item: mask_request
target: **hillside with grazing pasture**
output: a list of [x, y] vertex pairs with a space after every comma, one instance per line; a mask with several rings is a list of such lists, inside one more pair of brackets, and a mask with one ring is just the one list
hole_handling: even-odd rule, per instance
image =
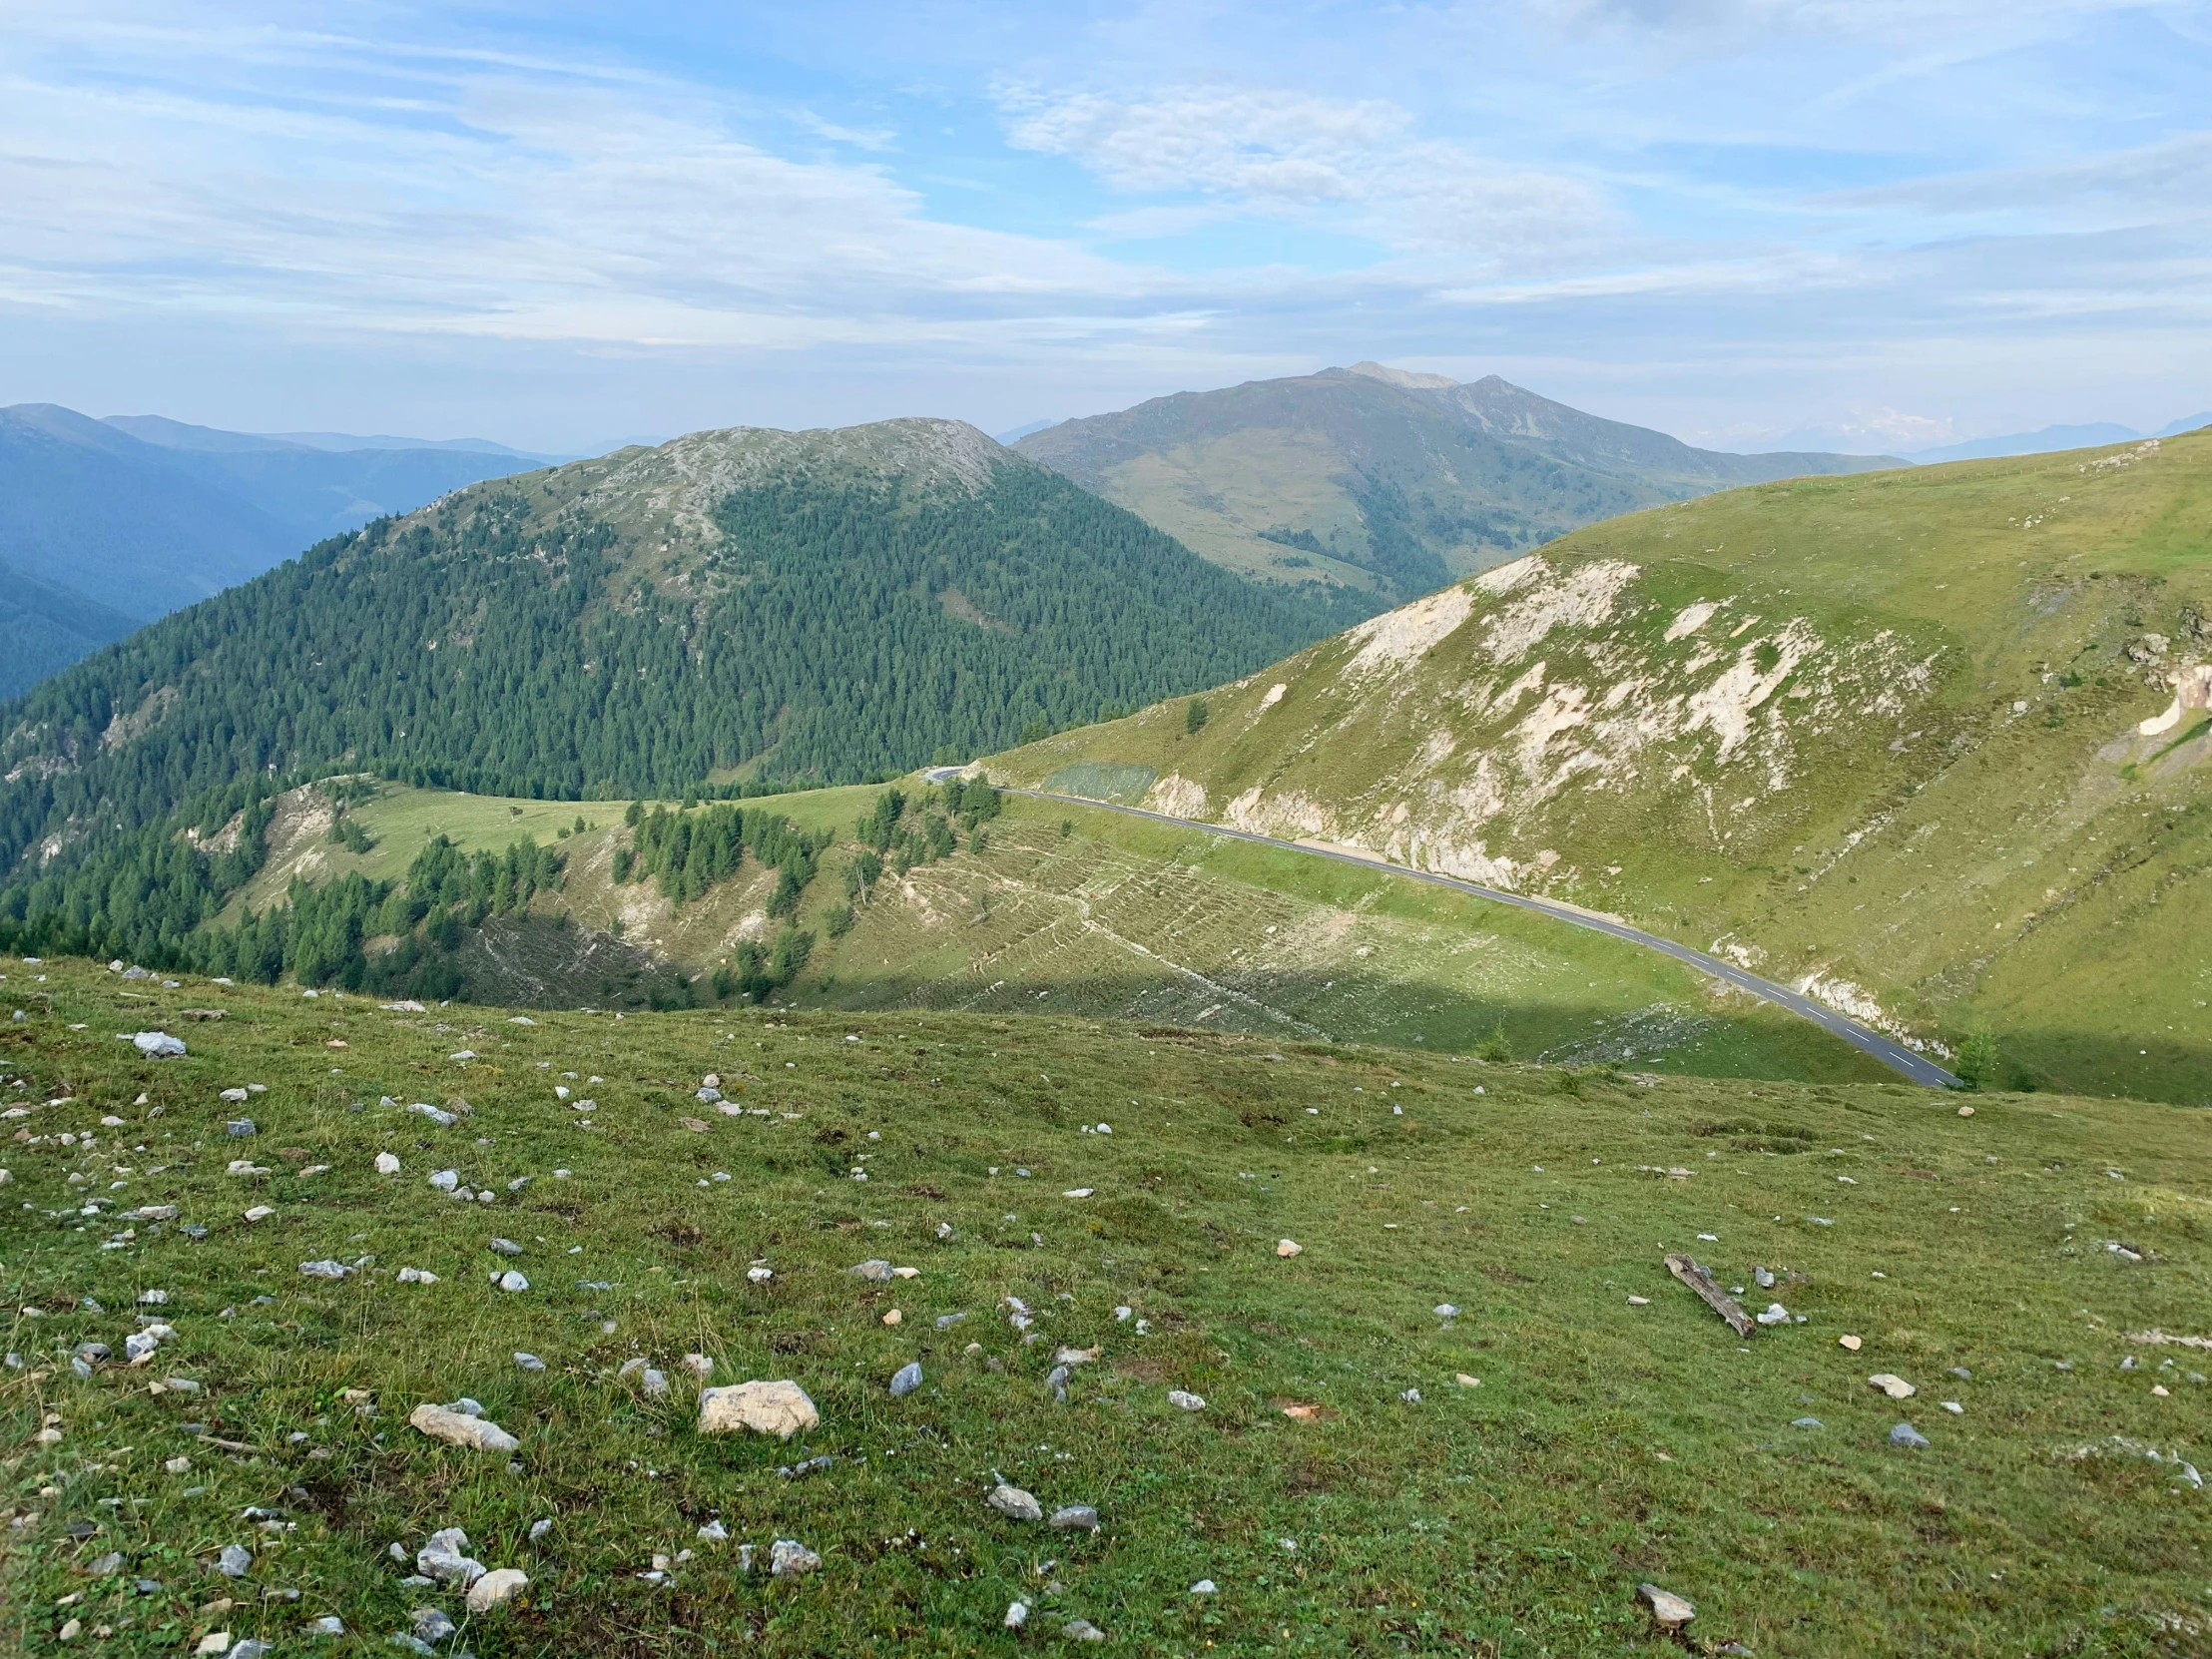
[[988, 763], [999, 782], [1132, 803], [1273, 834], [1359, 847], [1393, 860], [1589, 905], [1742, 962], [1944, 1054], [1986, 1030], [2005, 1082], [2212, 1102], [2212, 968], [2199, 944], [2212, 920], [2205, 851], [2212, 823], [2212, 434], [2114, 448], [1757, 486], [1611, 520], [1378, 618], [1215, 692], [1018, 750]]
[[[1266, 1040], [1351, 1040], [1579, 1066], [1627, 1064], [1657, 1072], [1846, 1081], [1890, 1075], [1835, 1037], [1651, 952], [1523, 912], [1404, 881], [1383, 869], [1350, 867], [1077, 807], [966, 797], [908, 782], [899, 787], [830, 790], [745, 802], [746, 823], [785, 823], [816, 851], [808, 879], [788, 883], [765, 834], [725, 872], [685, 886], [642, 872], [641, 846], [665, 838], [654, 825], [704, 825], [730, 808], [524, 802], [384, 786], [302, 788], [279, 799], [267, 827], [267, 862], [192, 946], [208, 968], [314, 986], [543, 1006], [663, 1007], [768, 1001], [807, 1008], [1066, 1013], [1179, 1025]], [[504, 862], [518, 845], [560, 862], [554, 883], [502, 908], [491, 876], [450, 922], [413, 902], [437, 872], [416, 862], [446, 843], [473, 859]], [[363, 922], [337, 952], [322, 945], [349, 893]]]
[[[828, 432], [718, 431], [461, 490], [416, 513], [321, 543], [297, 560], [164, 621], [35, 689], [0, 724], [0, 915], [24, 946], [158, 957], [231, 899], [275, 794], [312, 777], [341, 772], [521, 797], [581, 800], [739, 793], [769, 780], [832, 782], [895, 774], [939, 756], [963, 757], [1248, 671], [1327, 631], [1324, 614], [1304, 600], [1237, 581], [1142, 522], [957, 422], [912, 420]], [[222, 870], [197, 856], [244, 810], [253, 821]]]
[[1696, 449], [1662, 433], [1590, 415], [1491, 376], [1467, 384], [1368, 362], [1304, 375], [1157, 398], [1121, 411], [1060, 423], [1020, 439], [1015, 447], [1175, 536], [1203, 556], [1254, 580], [1297, 585], [1329, 600], [1348, 622], [1413, 598], [1594, 520], [1739, 484], [1807, 474], [1850, 473], [1905, 464], [1890, 458], [1797, 453], [1748, 456]]
[[[1101, 1637], [1108, 1653], [1623, 1655], [1674, 1650], [1636, 1598], [1645, 1583], [1692, 1603], [1691, 1646], [1781, 1656], [2087, 1652], [2174, 1659], [2207, 1646], [2206, 1154], [2192, 1114], [2147, 1103], [1985, 1094], [1972, 1117], [1902, 1083], [1816, 1087], [1557, 1071], [1316, 1041], [1259, 1042], [1068, 1017], [747, 1009], [629, 1015], [428, 1008], [10, 960], [0, 1254], [11, 1315], [0, 1416], [9, 1446], [0, 1633], [15, 1650], [150, 1658], [259, 1640], [284, 1651], [389, 1651], [396, 1636], [481, 1655], [1011, 1655]], [[793, 1436], [706, 1431], [705, 1387], [788, 1382], [808, 1403]], [[1687, 1255], [1764, 1323], [1740, 1337], [1665, 1267]], [[189, 1052], [152, 1060], [116, 1031], [180, 1033]]]

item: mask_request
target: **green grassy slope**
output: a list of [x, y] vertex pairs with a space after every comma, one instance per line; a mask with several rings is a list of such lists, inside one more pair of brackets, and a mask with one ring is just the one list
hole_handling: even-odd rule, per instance
[[[1695, 1640], [1770, 1656], [2202, 1651], [2212, 1513], [2179, 1462], [2207, 1463], [2204, 1355], [2147, 1338], [2201, 1334], [2212, 1165], [2176, 1110], [2055, 1097], [1983, 1097], [1970, 1120], [1920, 1089], [1585, 1077], [1330, 1044], [1256, 1042], [1081, 1020], [934, 1013], [426, 1014], [195, 982], [131, 981], [79, 962], [8, 963], [6, 989], [29, 1017], [1, 1030], [12, 1132], [0, 1246], [18, 1368], [0, 1372], [9, 1483], [0, 1626], [18, 1651], [176, 1655], [215, 1630], [293, 1651], [382, 1652], [420, 1606], [447, 1610], [477, 1655], [1012, 1655], [1084, 1618], [1121, 1653], [1619, 1655], [1660, 1646], [1631, 1597], [1648, 1580], [1696, 1602]], [[716, 1381], [794, 1379], [824, 1419], [794, 1442], [699, 1435], [686, 1353], [711, 1358]], [[477, 1559], [531, 1580], [505, 1611], [470, 1617], [456, 1594], [401, 1582], [432, 1529], [461, 1526]], [[1663, 1252], [1687, 1251], [1792, 1319], [1742, 1342], [1666, 1275]], [[417, 1404], [467, 1396], [521, 1441], [511, 1458], [435, 1445], [406, 1424]], [[1100, 1516], [1095, 1534], [1003, 1519], [982, 1502], [994, 1476]], [[761, 1570], [778, 1537], [820, 1553], [818, 1573], [780, 1582]], [[148, 1062], [113, 1031], [182, 1030], [189, 1056]], [[142, 1314], [171, 1328], [149, 1365], [120, 1360]], [[1061, 1347], [1095, 1351], [1056, 1398], [1046, 1382]], [[383, 1098], [469, 1103], [446, 1129]], [[919, 1273], [873, 1285], [846, 1271], [872, 1257]], [[493, 1201], [461, 1203], [426, 1184], [442, 1168]], [[116, 1351], [80, 1381], [69, 1359], [87, 1341]], [[621, 1369], [638, 1359], [671, 1380], [663, 1399]], [[1868, 1387], [1877, 1372], [1918, 1385], [1903, 1404]], [[741, 1116], [694, 1098], [711, 1070]], [[230, 1544], [253, 1554], [240, 1578], [210, 1570]], [[913, 1361], [923, 1384], [894, 1400], [885, 1383]], [[297, 1271], [325, 1258], [353, 1268], [335, 1283]], [[1893, 1447], [1902, 1420], [1932, 1443]]]
[[2163, 735], [2136, 733], [2212, 651], [2212, 436], [2154, 444], [1754, 487], [1614, 520], [1360, 628], [1209, 697], [1210, 723], [1192, 735], [1182, 702], [1047, 741], [990, 763], [1000, 781], [1129, 799], [1275, 833], [1355, 844], [1438, 869], [1575, 899], [1719, 951], [1938, 1045], [1986, 1023], [2019, 1079], [2097, 1092], [2212, 1101], [2212, 978], [2203, 955], [2212, 748], [2200, 702]]
[[[1079, 1012], [1293, 1040], [1337, 1038], [1468, 1053], [1501, 1038], [1512, 1054], [1570, 1064], [1613, 1062], [1700, 1075], [1871, 1081], [1887, 1073], [1848, 1045], [1754, 1000], [1729, 993], [1649, 952], [1518, 911], [1362, 869], [1087, 811], [1011, 800], [975, 845], [878, 881], [841, 937], [832, 930], [854, 827], [880, 791], [858, 787], [761, 799], [754, 807], [841, 836], [795, 918], [817, 940], [806, 971], [785, 995], [806, 1007]], [[582, 815], [590, 828], [558, 841], [569, 859], [561, 889], [536, 898], [530, 921], [570, 920], [568, 932], [493, 924], [464, 953], [474, 999], [627, 1006], [667, 990], [668, 969], [699, 976], [729, 963], [738, 941], [773, 935], [766, 909], [777, 875], [753, 862], [691, 903], [675, 904], [650, 883], [612, 881], [615, 852], [631, 843], [620, 803], [542, 804], [389, 787], [348, 814], [374, 841], [364, 854], [330, 843], [328, 808], [312, 790], [286, 797], [270, 830], [271, 859], [237, 903], [259, 909], [278, 902], [295, 876], [320, 884], [354, 873], [398, 881], [421, 844], [441, 833], [466, 849], [498, 851], [523, 834], [548, 842]], [[929, 810], [927, 791], [914, 791], [916, 817]]]

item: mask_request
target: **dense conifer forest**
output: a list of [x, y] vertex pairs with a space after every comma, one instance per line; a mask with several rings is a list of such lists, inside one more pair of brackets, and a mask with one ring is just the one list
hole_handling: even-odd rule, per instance
[[[755, 482], [719, 502], [719, 536], [680, 559], [658, 558], [608, 491], [557, 494], [540, 476], [483, 484], [402, 521], [382, 520], [111, 646], [0, 711], [0, 933], [22, 948], [81, 948], [157, 961], [197, 959], [189, 936], [257, 869], [271, 800], [288, 786], [333, 774], [367, 774], [425, 786], [548, 799], [737, 797], [778, 787], [886, 777], [931, 760], [960, 759], [1249, 672], [1328, 632], [1333, 620], [1317, 603], [1230, 577], [1124, 511], [1033, 464], [1009, 461], [977, 491], [902, 490], [895, 481], [804, 474]], [[672, 872], [649, 841], [649, 872], [685, 886], [706, 877], [687, 844]]]

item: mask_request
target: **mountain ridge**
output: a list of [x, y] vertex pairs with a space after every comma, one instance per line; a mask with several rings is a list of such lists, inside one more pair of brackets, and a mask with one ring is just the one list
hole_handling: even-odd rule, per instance
[[1801, 454], [1749, 457], [1695, 449], [1661, 433], [1591, 416], [1492, 375], [1467, 384], [1366, 362], [1345, 368], [1152, 399], [1124, 410], [1068, 421], [1022, 438], [1014, 447], [1156, 523], [1201, 554], [1252, 579], [1337, 591], [1343, 604], [1372, 614], [1603, 517], [1728, 486], [1808, 473], [1865, 471], [1897, 463], [1885, 458]]

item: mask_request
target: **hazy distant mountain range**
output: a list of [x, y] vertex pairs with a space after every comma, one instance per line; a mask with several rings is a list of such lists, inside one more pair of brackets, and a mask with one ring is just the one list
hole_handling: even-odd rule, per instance
[[1937, 448], [1910, 452], [1909, 458], [1921, 465], [1959, 460], [2016, 456], [2179, 435], [2212, 424], [2212, 409], [2174, 421], [2154, 432], [2143, 432], [2111, 422], [2048, 426], [2037, 431], [1985, 437]]
[[1737, 485], [1798, 475], [1847, 473], [1906, 464], [1898, 459], [1822, 453], [1743, 455], [1696, 449], [1666, 434], [1586, 414], [1492, 376], [1468, 384], [1363, 361], [1353, 367], [1158, 398], [1118, 412], [1064, 422], [1019, 438], [1016, 448], [1144, 517], [1205, 557], [1251, 578], [1318, 588], [1351, 620], [1429, 591], [1600, 518]]
[[409, 511], [463, 485], [543, 464], [543, 460], [484, 440], [435, 441], [319, 433], [276, 436], [229, 432], [148, 415], [97, 420], [53, 404], [21, 404], [0, 409], [0, 568], [22, 580], [0, 582], [0, 635], [15, 646], [0, 663], [0, 696], [12, 696], [124, 631], [247, 580], [322, 539], [389, 513]]

